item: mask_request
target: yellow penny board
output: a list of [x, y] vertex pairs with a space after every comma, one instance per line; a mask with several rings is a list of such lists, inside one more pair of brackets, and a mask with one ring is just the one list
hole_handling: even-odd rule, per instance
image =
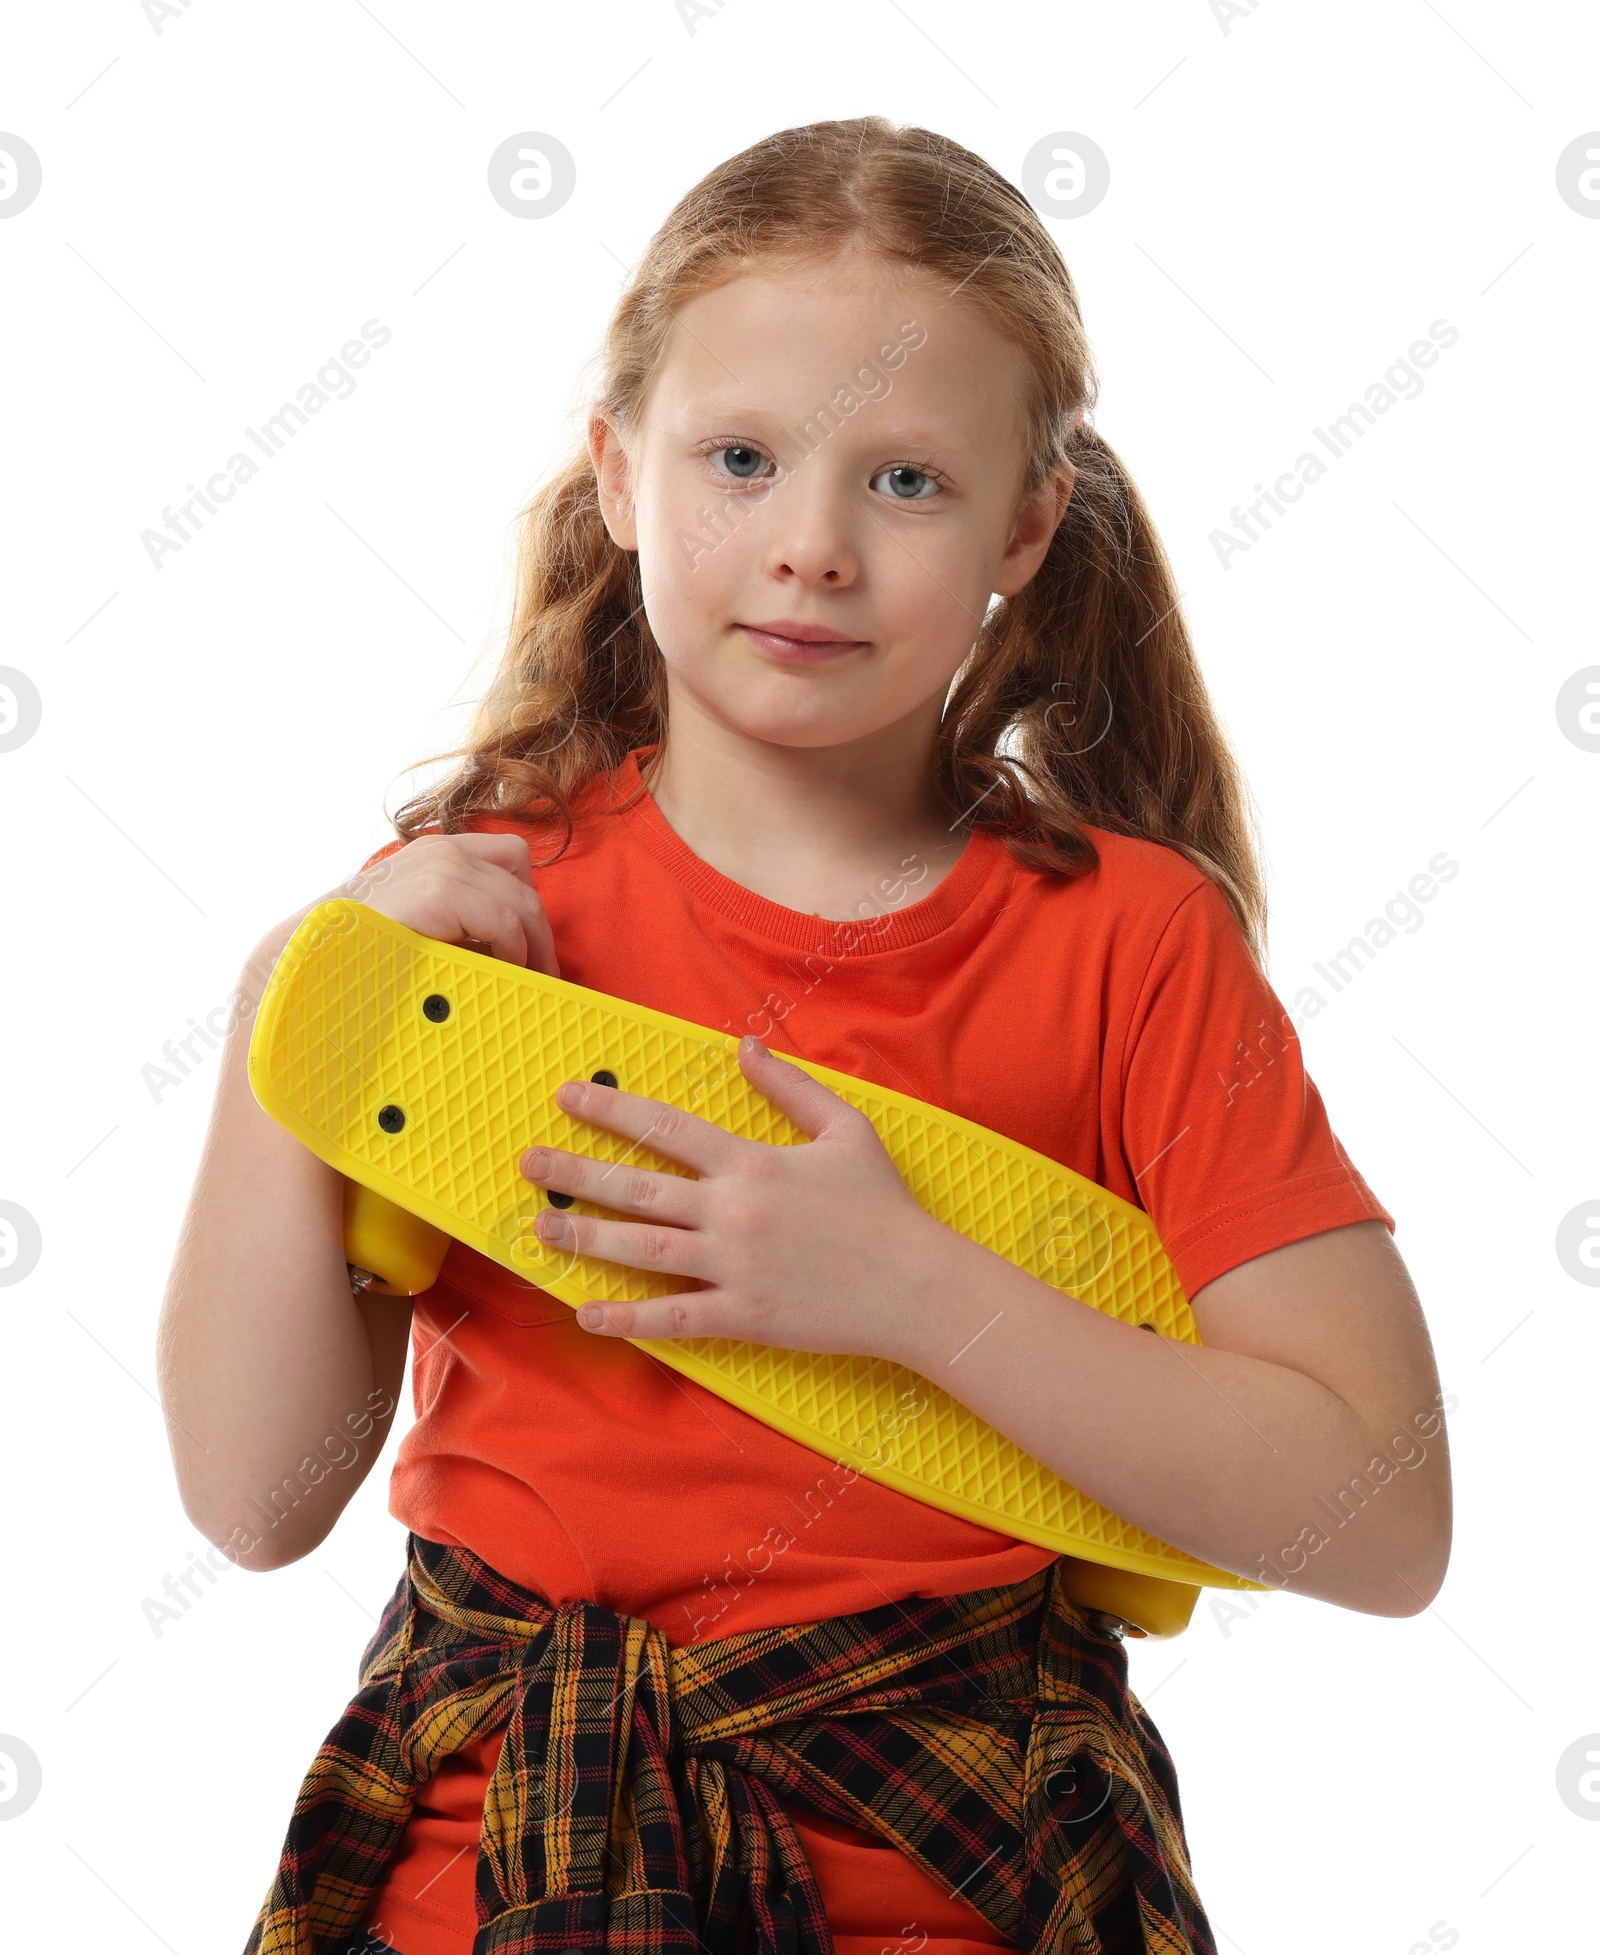
[[[545, 1246], [532, 1226], [549, 1195], [523, 1178], [517, 1163], [533, 1143], [678, 1174], [691, 1172], [644, 1147], [566, 1114], [552, 1098], [562, 1081], [608, 1071], [621, 1089], [692, 1112], [735, 1134], [771, 1144], [803, 1143], [807, 1137], [743, 1078], [734, 1036], [425, 937], [352, 900], [330, 899], [309, 913], [281, 953], [262, 997], [249, 1052], [249, 1080], [261, 1107], [347, 1180], [347, 1255], [403, 1295], [429, 1286], [452, 1236], [564, 1302], [637, 1300], [693, 1288], [692, 1282]], [[1121, 1615], [1145, 1634], [1174, 1634], [1187, 1624], [1199, 1587], [1261, 1588], [1171, 1547], [1089, 1500], [935, 1384], [886, 1359], [790, 1351], [720, 1338], [635, 1339], [637, 1346], [796, 1440], [878, 1481], [975, 1523], [1074, 1556], [1074, 1599]], [[940, 1221], [1091, 1307], [1179, 1342], [1200, 1342], [1188, 1303], [1148, 1216], [1131, 1204], [1029, 1147], [895, 1090], [783, 1053], [870, 1119], [912, 1195]], [[595, 1203], [573, 1200], [575, 1213], [616, 1216]]]

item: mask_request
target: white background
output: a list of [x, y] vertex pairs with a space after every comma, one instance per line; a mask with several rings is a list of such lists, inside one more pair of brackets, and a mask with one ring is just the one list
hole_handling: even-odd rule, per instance
[[[38, 734], [0, 759], [6, 856], [0, 1193], [39, 1221], [40, 1264], [0, 1296], [9, 1388], [0, 1444], [5, 1510], [0, 1726], [41, 1758], [42, 1794], [0, 1830], [7, 1947], [215, 1955], [244, 1946], [298, 1788], [402, 1565], [403, 1532], [385, 1509], [390, 1448], [320, 1552], [266, 1578], [231, 1570], [157, 1636], [143, 1604], [206, 1547], [179, 1508], [155, 1388], [153, 1330], [213, 1088], [205, 1067], [154, 1099], [141, 1070], [228, 996], [248, 947], [385, 841], [416, 762], [453, 742], [499, 648], [512, 517], [573, 436], [580, 377], [630, 262], [677, 195], [726, 154], [786, 124], [874, 111], [948, 132], [1013, 177], [1040, 136], [1081, 130], [1111, 158], [1111, 192], [1092, 214], [1051, 221], [1078, 285], [1103, 384], [1095, 420], [1141, 484], [1174, 560], [1210, 686], [1260, 807], [1271, 873], [1273, 985], [1287, 1002], [1442, 849], [1460, 873], [1301, 1033], [1337, 1134], [1397, 1222], [1450, 1392], [1455, 1558], [1435, 1606], [1399, 1621], [1278, 1595], [1224, 1629], [1204, 1597], [1185, 1636], [1132, 1649], [1132, 1679], [1176, 1757], [1199, 1885], [1223, 1950], [1262, 1955], [1591, 1947], [1598, 1826], [1557, 1796], [1558, 1757], [1600, 1724], [1592, 1488], [1598, 1295], [1557, 1260], [1558, 1224], [1596, 1196], [1593, 839], [1600, 759], [1563, 733], [1556, 694], [1599, 657], [1593, 607], [1596, 262], [1600, 229], [1556, 194], [1557, 156], [1600, 122], [1600, 30], [1582, 10], [1458, 0], [1259, 7], [1223, 25], [1205, 0], [1120, 7], [732, 1], [691, 29], [672, 0], [576, 7], [343, 0], [252, 7], [199, 0], [155, 31], [138, 0], [13, 10], [0, 34], [0, 123], [40, 153], [43, 191], [0, 231], [6, 398], [4, 663], [25, 670], [44, 698]], [[139, 539], [372, 317], [393, 330], [358, 382], [158, 571]], [[1460, 340], [1256, 546], [1221, 565], [1210, 536], [1441, 318]], [[519, 222], [486, 193], [490, 151], [525, 129], [556, 134], [577, 158], [577, 191], [558, 214]]]

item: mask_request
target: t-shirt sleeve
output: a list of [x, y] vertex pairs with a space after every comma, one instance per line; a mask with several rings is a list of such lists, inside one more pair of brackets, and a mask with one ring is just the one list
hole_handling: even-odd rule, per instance
[[1289, 1014], [1250, 956], [1242, 931], [1218, 886], [1208, 879], [1179, 903], [1159, 938], [1133, 1008], [1123, 1058], [1123, 1144], [1128, 1170], [1189, 1298], [1220, 1274], [1274, 1248], [1352, 1222], [1376, 1218], [1395, 1231], [1395, 1220], [1373, 1194], [1331, 1130], [1322, 1099], [1305, 1070], [1302, 1049]]

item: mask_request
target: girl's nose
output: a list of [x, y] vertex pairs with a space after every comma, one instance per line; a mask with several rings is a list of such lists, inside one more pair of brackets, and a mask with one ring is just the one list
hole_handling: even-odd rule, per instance
[[774, 489], [770, 507], [769, 569], [778, 577], [791, 577], [804, 586], [838, 588], [853, 584], [859, 573], [859, 558], [852, 528], [858, 513], [846, 506], [846, 500], [814, 483], [805, 484], [803, 466]]

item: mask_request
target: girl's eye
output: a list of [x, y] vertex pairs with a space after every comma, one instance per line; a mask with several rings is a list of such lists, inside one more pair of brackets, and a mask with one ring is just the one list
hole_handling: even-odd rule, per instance
[[[778, 464], [747, 442], [716, 442], [716, 446], [699, 450], [716, 469], [716, 473], [745, 484], [763, 480], [763, 468]], [[939, 479], [911, 461], [901, 461], [890, 469], [879, 469], [872, 479], [872, 487], [888, 482], [887, 494], [898, 502], [928, 502], [939, 493]]]
[[922, 470], [906, 465], [901, 465], [883, 471], [872, 479], [871, 487], [885, 486], [883, 491], [896, 499], [907, 500], [927, 499], [938, 490], [938, 484], [933, 477]]
[[722, 471], [738, 479], [753, 480], [767, 463], [767, 458], [758, 450], [744, 445], [728, 444], [709, 452], [714, 462], [725, 457]]

